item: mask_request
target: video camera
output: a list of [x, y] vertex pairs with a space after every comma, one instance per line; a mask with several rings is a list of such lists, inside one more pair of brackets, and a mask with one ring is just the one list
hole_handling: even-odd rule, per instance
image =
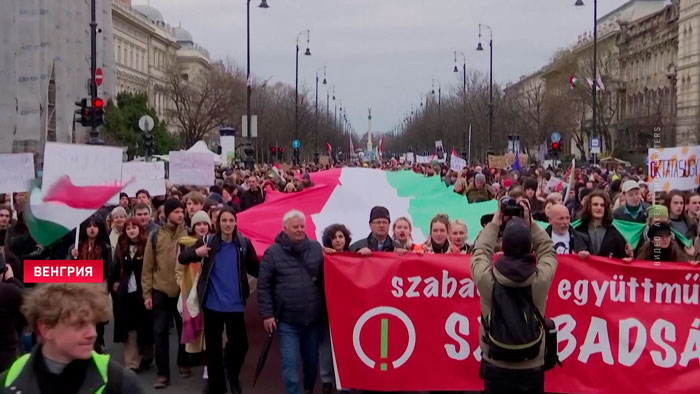
[[511, 197], [506, 195], [501, 198], [500, 202], [500, 206], [501, 212], [503, 216], [518, 217], [524, 217], [524, 211], [522, 206], [515, 199]]

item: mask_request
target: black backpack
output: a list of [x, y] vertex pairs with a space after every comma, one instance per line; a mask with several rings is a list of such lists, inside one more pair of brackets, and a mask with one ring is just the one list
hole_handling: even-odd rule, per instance
[[545, 338], [545, 322], [533, 301], [531, 286], [521, 287], [507, 287], [494, 280], [491, 311], [486, 317], [482, 316], [482, 323], [485, 332], [484, 340], [489, 346], [489, 357], [494, 360], [509, 362], [521, 362], [534, 359], [539, 355], [542, 342]]

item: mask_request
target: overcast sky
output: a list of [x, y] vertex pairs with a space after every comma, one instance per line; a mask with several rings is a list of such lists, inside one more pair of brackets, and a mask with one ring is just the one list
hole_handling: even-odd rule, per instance
[[[487, 38], [484, 42], [485, 52], [475, 51], [478, 40], [478, 23], [491, 25], [494, 33], [494, 81], [505, 84], [542, 67], [556, 50], [574, 43], [580, 33], [592, 30], [593, 0], [584, 0], [586, 7], [574, 7], [574, 0], [268, 0], [269, 9], [256, 8], [261, 0], [251, 0], [251, 69], [258, 78], [295, 84], [295, 46], [297, 33], [306, 29], [311, 29], [311, 57], [300, 56], [300, 89], [302, 85], [314, 92], [316, 69], [326, 66], [329, 85], [335, 85], [336, 96], [347, 109], [348, 118], [357, 132], [364, 133], [367, 129], [367, 107], [373, 107], [373, 131], [388, 131], [403, 118], [412, 105], [418, 106], [421, 95], [430, 90], [432, 77], [441, 80], [444, 95], [457, 81], [454, 71], [454, 50], [463, 51], [467, 58], [467, 67], [489, 73]], [[246, 2], [242, 0], [133, 0], [133, 4], [149, 4], [161, 11], [167, 23], [186, 28], [197, 43], [208, 49], [213, 59], [230, 58], [245, 67], [246, 43]], [[599, 2], [598, 12], [601, 16], [623, 4], [626, 0], [605, 0]], [[325, 103], [326, 88], [319, 85], [320, 102]]]

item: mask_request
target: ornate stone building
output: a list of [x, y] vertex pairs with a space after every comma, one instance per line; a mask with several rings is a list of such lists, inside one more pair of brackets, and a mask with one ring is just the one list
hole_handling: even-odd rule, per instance
[[677, 86], [676, 143], [680, 145], [697, 145], [700, 140], [699, 130], [700, 116], [700, 0], [680, 0], [677, 41], [678, 42], [675, 79]]
[[165, 121], [170, 131], [177, 130], [168, 116], [169, 110], [173, 110], [173, 105], [168, 95], [168, 70], [175, 65], [181, 66], [181, 78], [192, 80], [194, 76], [206, 71], [210, 63], [208, 51], [195, 44], [189, 32], [182, 28], [168, 25], [159, 11], [152, 7], [144, 5], [131, 5], [131, 0], [113, 0], [114, 49], [117, 68], [117, 92], [142, 92], [147, 94], [149, 106], [154, 108], [159, 118]]
[[653, 142], [653, 135], [655, 127], [661, 134], [661, 141], [664, 146], [676, 145], [676, 103], [677, 99], [676, 84], [676, 66], [678, 55], [678, 37], [679, 1], [673, 1], [661, 10], [634, 21], [620, 23], [621, 32], [618, 37], [619, 58], [621, 78], [624, 82], [617, 87], [620, 116], [619, 138], [623, 139], [628, 150], [642, 156], [647, 153], [647, 149]]

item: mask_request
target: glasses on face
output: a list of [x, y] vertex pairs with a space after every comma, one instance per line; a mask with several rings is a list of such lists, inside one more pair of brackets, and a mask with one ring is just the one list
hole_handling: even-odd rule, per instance
[[387, 226], [389, 225], [389, 221], [384, 219], [378, 219], [373, 221], [372, 220], [372, 224], [377, 225], [382, 225]]

